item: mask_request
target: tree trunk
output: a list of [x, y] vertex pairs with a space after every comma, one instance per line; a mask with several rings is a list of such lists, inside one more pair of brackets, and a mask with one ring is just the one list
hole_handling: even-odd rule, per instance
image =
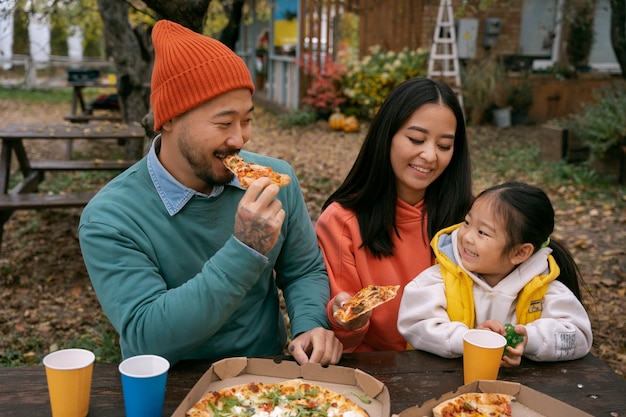
[[234, 0], [231, 8], [224, 7], [229, 16], [229, 19], [227, 25], [222, 32], [219, 40], [234, 51], [239, 38], [240, 26], [243, 14], [243, 7], [246, 0]]
[[145, 0], [144, 2], [149, 8], [153, 10], [162, 18], [170, 20], [180, 24], [198, 33], [202, 33], [206, 21], [209, 5], [212, 0], [187, 0], [183, 1], [161, 0]]
[[616, 57], [621, 68], [622, 76], [626, 80], [626, 2], [623, 0], [610, 0], [611, 10], [611, 22], [610, 26], [611, 34], [611, 41]]
[[[107, 57], [112, 57], [115, 63], [117, 74], [117, 86], [123, 123], [140, 122], [149, 109], [149, 95], [150, 71], [153, 59], [153, 52], [151, 43], [145, 26], [139, 25], [133, 29], [129, 24], [128, 9], [128, 3], [124, 0], [97, 0], [100, 13], [104, 23], [105, 47]], [[144, 144], [137, 141], [132, 141], [126, 144], [125, 153], [125, 159], [137, 159], [143, 155]]]

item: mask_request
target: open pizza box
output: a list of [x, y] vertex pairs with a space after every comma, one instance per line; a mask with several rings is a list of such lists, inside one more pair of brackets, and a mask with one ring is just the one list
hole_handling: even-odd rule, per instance
[[[224, 359], [213, 364], [198, 381], [173, 413], [171, 417], [185, 417], [185, 413], [207, 392], [251, 382], [275, 383], [298, 378], [325, 387], [349, 398], [368, 412], [371, 417], [390, 417], [390, 398], [388, 389], [384, 384], [370, 375], [357, 369], [337, 366], [331, 366], [323, 367], [319, 364], [308, 364], [300, 365], [296, 362], [284, 360], [278, 363], [271, 359], [237, 357]], [[361, 398], [371, 399], [370, 403], [363, 402]]]
[[442, 402], [455, 397], [464, 393], [477, 392], [487, 392], [513, 395], [516, 399], [511, 406], [513, 416], [519, 417], [592, 417], [592, 415], [586, 413], [565, 403], [518, 383], [502, 381], [481, 380], [459, 387], [456, 391], [447, 393], [438, 398], [432, 399], [426, 402], [422, 405], [409, 408], [392, 417], [433, 417], [432, 409]]

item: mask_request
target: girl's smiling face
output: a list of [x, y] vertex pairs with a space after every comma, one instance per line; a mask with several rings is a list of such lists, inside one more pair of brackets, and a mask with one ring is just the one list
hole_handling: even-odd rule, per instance
[[457, 240], [457, 246], [464, 267], [484, 279], [489, 285], [493, 287], [511, 272], [519, 262], [511, 253], [515, 253], [515, 249], [510, 253], [505, 252], [508, 236], [506, 227], [492, 209], [492, 196], [485, 196], [476, 200], [458, 231]]

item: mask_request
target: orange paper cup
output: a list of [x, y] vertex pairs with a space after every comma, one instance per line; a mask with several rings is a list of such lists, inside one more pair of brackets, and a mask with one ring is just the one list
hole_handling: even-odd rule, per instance
[[471, 329], [465, 333], [463, 340], [464, 345], [463, 358], [464, 380], [465, 384], [478, 380], [496, 380], [498, 373], [506, 342], [506, 338], [499, 334], [489, 330]]
[[96, 356], [91, 352], [83, 349], [65, 349], [49, 353], [43, 361], [45, 367], [50, 400], [53, 417], [84, 417], [88, 415], [93, 365]]

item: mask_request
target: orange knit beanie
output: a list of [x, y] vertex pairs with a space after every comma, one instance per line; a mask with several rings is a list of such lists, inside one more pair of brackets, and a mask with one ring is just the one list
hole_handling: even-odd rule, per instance
[[195, 32], [171, 21], [161, 20], [155, 24], [152, 33], [152, 38], [155, 54], [151, 85], [151, 104], [154, 115], [154, 130], [159, 131], [165, 122], [192, 109], [205, 102], [219, 95], [238, 88], [247, 88], [254, 92], [254, 87], [249, 70], [241, 58], [225, 45], [218, 41]]

